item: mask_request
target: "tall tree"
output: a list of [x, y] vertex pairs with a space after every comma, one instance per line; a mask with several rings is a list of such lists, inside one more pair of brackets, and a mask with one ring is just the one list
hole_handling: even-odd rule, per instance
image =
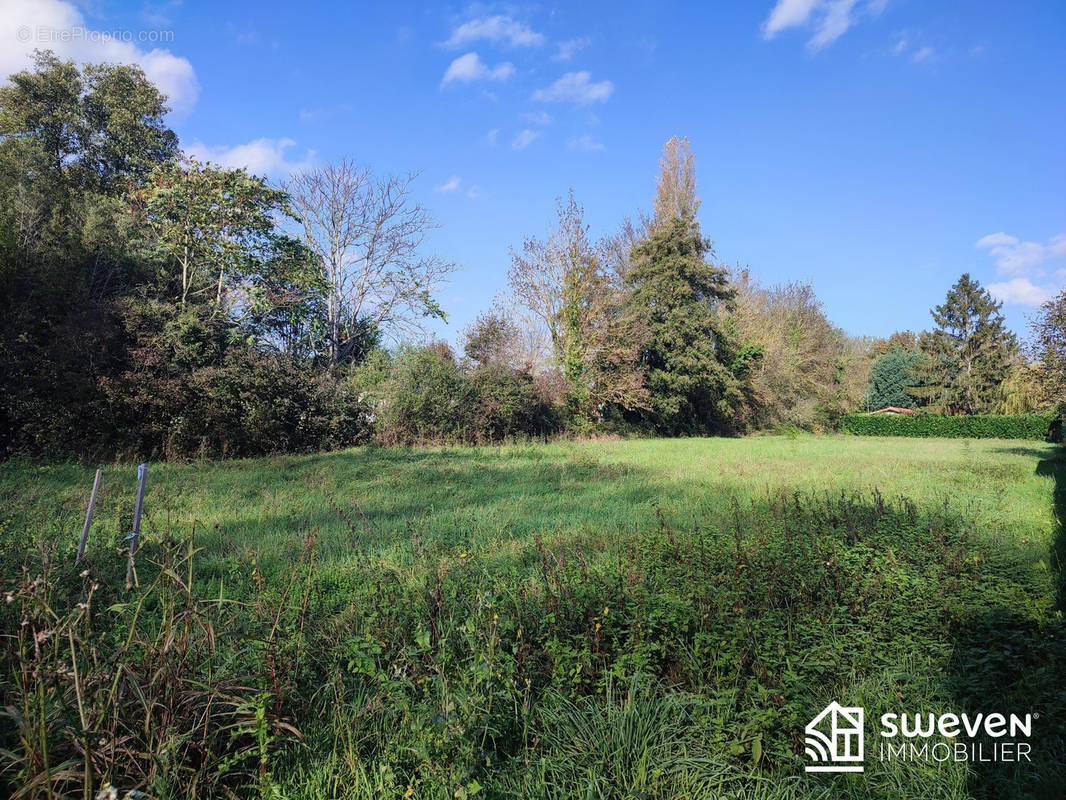
[[330, 358], [334, 363], [350, 358], [360, 347], [367, 324], [395, 338], [422, 330], [424, 319], [447, 319], [435, 296], [457, 265], [423, 250], [428, 233], [437, 226], [427, 210], [411, 198], [411, 185], [417, 174], [375, 176], [369, 168], [346, 160], [298, 174], [285, 185], [300, 225], [305, 243], [318, 257], [327, 291], [326, 317]]
[[654, 425], [661, 431], [674, 434], [719, 432], [730, 428], [743, 402], [739, 379], [730, 369], [737, 354], [721, 308], [733, 297], [726, 270], [708, 260], [713, 254], [710, 242], [700, 234], [698, 223], [686, 215], [656, 225], [649, 238], [635, 249], [634, 265], [626, 279], [632, 290], [628, 304], [631, 313], [648, 329], [648, 339], [640, 357], [646, 372]]
[[1042, 387], [1048, 401], [1057, 406], [1062, 413], [1066, 414], [1066, 289], [1062, 289], [1059, 294], [1044, 303], [1032, 323], [1032, 354], [1035, 364], [1034, 370], [1037, 380]]
[[908, 389], [912, 394], [928, 400], [932, 408], [941, 413], [978, 413], [991, 411], [996, 407], [998, 387], [1007, 376], [1012, 361], [1018, 349], [1015, 335], [1007, 330], [1001, 311], [1002, 304], [998, 302], [968, 274], [963, 274], [949, 291], [944, 303], [930, 310], [937, 327], [931, 332], [923, 332], [918, 343], [926, 359], [914, 368], [914, 373], [920, 384]]
[[277, 264], [299, 264], [302, 256], [293, 241], [277, 231], [277, 217], [287, 211], [287, 195], [241, 169], [225, 169], [190, 161], [157, 167], [144, 187], [134, 192], [132, 198], [134, 212], [150, 233], [151, 245], [163, 263], [167, 282], [175, 286], [173, 298], [183, 307], [192, 302], [212, 301], [216, 311], [228, 310], [227, 301], [236, 299], [227, 292], [240, 287], [245, 278], [267, 272], [275, 274]]
[[752, 423], [762, 428], [790, 424], [800, 427], [831, 426], [840, 414], [858, 408], [869, 384], [869, 360], [859, 342], [849, 338], [832, 325], [812, 286], [796, 282], [769, 287], [760, 286], [746, 268], [733, 273], [732, 286], [737, 294], [728, 318], [746, 348], [758, 347], [761, 356], [747, 382]]
[[141, 182], [155, 165], [174, 160], [179, 152], [177, 135], [165, 125], [166, 99], [136, 65], [90, 64], [80, 68], [71, 61], [62, 61], [49, 51], [38, 51], [33, 71], [22, 71], [11, 76], [10, 84], [0, 88], [0, 138], [4, 147], [20, 150], [22, 159], [32, 159], [39, 152], [51, 173], [63, 176], [67, 183], [111, 194], [121, 193], [127, 182]]
[[696, 194], [695, 162], [687, 137], [681, 138], [674, 136], [665, 143], [660, 161], [660, 169], [654, 206], [653, 227], [669, 223], [678, 218], [695, 222], [700, 202]]
[[625, 287], [616, 272], [608, 267], [604, 254], [609, 245], [590, 243], [582, 209], [571, 191], [566, 202], [557, 200], [557, 221], [546, 238], [527, 237], [520, 252], [513, 252], [508, 281], [517, 302], [529, 311], [550, 342], [554, 363], [569, 383], [571, 407], [579, 416], [600, 420], [613, 406], [631, 410], [642, 406], [647, 398], [637, 358], [644, 331], [641, 322], [625, 312]]

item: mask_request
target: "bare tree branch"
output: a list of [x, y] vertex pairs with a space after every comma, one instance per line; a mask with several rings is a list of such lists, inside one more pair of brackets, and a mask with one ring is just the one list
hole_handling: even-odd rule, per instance
[[346, 159], [337, 163], [296, 175], [285, 185], [295, 213], [302, 225], [304, 240], [319, 259], [329, 289], [326, 309], [332, 361], [342, 360], [351, 344], [350, 330], [356, 321], [369, 321], [393, 339], [423, 331], [426, 318], [447, 318], [433, 296], [457, 267], [453, 262], [422, 252], [428, 232], [437, 226], [427, 210], [411, 198], [411, 185], [417, 174], [375, 176], [369, 168]]

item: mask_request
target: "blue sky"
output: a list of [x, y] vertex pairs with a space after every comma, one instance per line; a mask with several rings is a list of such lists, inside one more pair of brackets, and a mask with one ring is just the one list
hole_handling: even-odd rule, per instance
[[[763, 282], [810, 281], [834, 322], [851, 333], [880, 335], [930, 326], [929, 312], [963, 271], [969, 271], [1006, 301], [1008, 322], [1022, 332], [1035, 304], [1066, 282], [1066, 4], [1060, 2], [931, 2], [923, 0], [773, 0], [763, 2], [494, 4], [194, 2], [0, 0], [0, 69], [19, 69], [34, 44], [83, 60], [137, 60], [173, 97], [172, 123], [188, 152], [281, 178], [291, 170], [349, 155], [382, 171], [421, 170], [416, 193], [440, 223], [431, 248], [462, 266], [441, 297], [452, 323], [438, 332], [450, 340], [505, 287], [510, 249], [551, 222], [554, 198], [573, 187], [595, 235], [611, 231], [622, 217], [651, 206], [660, 147], [672, 135], [688, 135], [696, 156], [703, 226], [723, 262], [745, 264]], [[73, 28], [81, 32], [71, 42], [41, 31]]]

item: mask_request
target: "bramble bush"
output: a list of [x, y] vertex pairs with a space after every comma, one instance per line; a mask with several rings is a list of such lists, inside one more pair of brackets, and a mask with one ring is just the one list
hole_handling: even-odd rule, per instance
[[983, 414], [947, 416], [925, 415], [878, 415], [856, 414], [844, 416], [842, 430], [850, 434], [870, 436], [899, 436], [921, 438], [993, 438], [1062, 441], [1062, 421], [1053, 413], [1002, 415]]
[[551, 403], [541, 396], [536, 382], [529, 372], [498, 363], [483, 364], [471, 374], [463, 372], [447, 344], [434, 344], [426, 347], [402, 350], [383, 385], [375, 419], [378, 442], [385, 445], [454, 444], [483, 444], [522, 439], [547, 437], [557, 429], [558, 417]]

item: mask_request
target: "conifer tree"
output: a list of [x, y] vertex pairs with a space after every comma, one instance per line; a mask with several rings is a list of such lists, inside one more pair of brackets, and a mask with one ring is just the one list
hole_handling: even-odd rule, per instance
[[653, 424], [660, 432], [674, 434], [712, 433], [729, 429], [743, 401], [739, 380], [730, 369], [735, 354], [728, 328], [719, 307], [733, 297], [726, 270], [707, 259], [713, 255], [710, 242], [701, 235], [697, 221], [686, 215], [658, 224], [649, 238], [634, 249], [634, 266], [626, 278], [632, 289], [628, 305], [649, 333], [641, 357], [651, 398]]
[[916, 403], [916, 397], [906, 388], [915, 385], [913, 371], [925, 357], [920, 351], [906, 351], [902, 346], [898, 346], [876, 359], [872, 368], [869, 401], [871, 409], [878, 409], [886, 407], [913, 407]]
[[988, 292], [967, 274], [963, 274], [947, 295], [945, 302], [930, 311], [937, 329], [921, 334], [920, 347], [927, 357], [914, 371], [920, 385], [908, 388], [910, 392], [928, 400], [932, 408], [940, 413], [956, 414], [988, 413], [997, 406], [999, 385], [1006, 377], [1018, 348], [1015, 335], [1007, 330], [1001, 311], [1002, 303], [995, 301]]

